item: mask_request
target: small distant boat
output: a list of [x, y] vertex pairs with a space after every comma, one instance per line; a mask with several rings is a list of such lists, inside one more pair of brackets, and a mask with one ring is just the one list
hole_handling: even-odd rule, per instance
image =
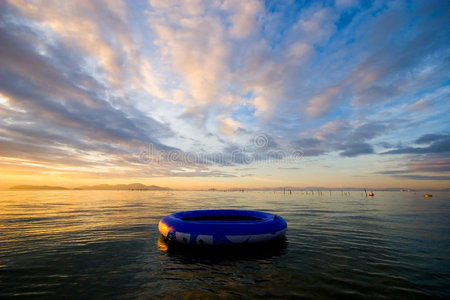
[[424, 197], [432, 197], [432, 194], [425, 194]]
[[373, 192], [369, 192], [368, 195], [368, 196], [373, 197], [374, 195], [374, 193]]

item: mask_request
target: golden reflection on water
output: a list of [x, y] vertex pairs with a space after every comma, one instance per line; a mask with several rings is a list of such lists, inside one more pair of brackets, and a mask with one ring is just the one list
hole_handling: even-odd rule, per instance
[[160, 235], [157, 241], [157, 249], [163, 252], [168, 252], [169, 249], [167, 244], [162, 236], [163, 235]]
[[[296, 209], [304, 210], [314, 206], [316, 210], [343, 212], [348, 208], [345, 204], [351, 201], [362, 201], [362, 207], [374, 200], [361, 199], [354, 196], [341, 199], [339, 192], [333, 192], [333, 196], [312, 197], [302, 192], [296, 192], [288, 196], [280, 193], [264, 192], [233, 193], [215, 192], [182, 192], [160, 191], [134, 192], [128, 191], [0, 191], [0, 230], [3, 240], [10, 241], [43, 236], [53, 237], [81, 232], [88, 232], [92, 233], [89, 238], [94, 240], [104, 235], [95, 233], [106, 232], [112, 228], [132, 226], [144, 226], [155, 225], [155, 231], [161, 217], [180, 210], [233, 208], [240, 209], [252, 209], [281, 213], [288, 218], [298, 218], [291, 212]], [[310, 218], [301, 218], [290, 228], [302, 227], [314, 221]], [[400, 205], [395, 201], [386, 201], [383, 205], [392, 206]], [[291, 204], [287, 210], [286, 200]], [[335, 201], [336, 195], [342, 200]], [[378, 193], [378, 197], [382, 197], [383, 193]], [[292, 203], [293, 198], [299, 199]]]
[[[101, 238], [107, 232], [114, 228], [133, 226], [156, 224], [159, 220], [158, 214], [163, 215], [167, 209], [167, 205], [159, 201], [168, 192], [151, 192], [135, 193], [126, 191], [15, 191], [0, 191], [0, 231], [5, 242], [22, 241], [30, 239], [47, 238], [66, 236], [68, 240], [73, 240], [78, 233], [83, 233], [83, 238], [90, 241], [94, 241]], [[152, 197], [159, 200], [153, 202]]]

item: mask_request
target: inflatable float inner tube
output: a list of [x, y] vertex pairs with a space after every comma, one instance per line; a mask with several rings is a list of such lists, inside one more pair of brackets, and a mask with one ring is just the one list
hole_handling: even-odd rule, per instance
[[251, 244], [270, 241], [278, 239], [284, 236], [287, 229], [287, 225], [284, 219], [280, 216], [266, 212], [242, 210], [197, 210], [178, 212], [164, 217], [160, 220], [158, 228], [160, 232], [167, 242], [174, 243], [217, 246]]

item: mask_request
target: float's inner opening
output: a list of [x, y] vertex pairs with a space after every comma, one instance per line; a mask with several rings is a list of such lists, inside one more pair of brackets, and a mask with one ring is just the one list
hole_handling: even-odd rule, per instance
[[186, 217], [182, 217], [181, 220], [186, 221], [259, 221], [262, 219], [261, 218], [250, 216], [229, 215], [210, 215], [208, 216], [204, 216]]

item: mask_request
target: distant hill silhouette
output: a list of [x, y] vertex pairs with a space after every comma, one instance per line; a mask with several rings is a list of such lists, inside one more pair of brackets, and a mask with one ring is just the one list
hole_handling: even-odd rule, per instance
[[57, 186], [49, 186], [43, 185], [43, 186], [25, 185], [17, 185], [19, 186], [15, 186], [8, 188], [11, 190], [68, 190], [68, 188]]
[[162, 187], [154, 185], [149, 186], [139, 183], [135, 183], [131, 184], [122, 184], [112, 185], [106, 184], [87, 186], [82, 186], [76, 189], [87, 190], [171, 190], [170, 188], [166, 187]]
[[[172, 190], [167, 187], [162, 187], [154, 185], [149, 186], [139, 183], [134, 183], [132, 184], [121, 184], [113, 185], [105, 184], [88, 186], [88, 185], [83, 186], [72, 189], [74, 190], [163, 190]], [[45, 186], [25, 185], [19, 185], [8, 188], [10, 190], [72, 190], [64, 187], [56, 186], [49, 186], [43, 185]]]

